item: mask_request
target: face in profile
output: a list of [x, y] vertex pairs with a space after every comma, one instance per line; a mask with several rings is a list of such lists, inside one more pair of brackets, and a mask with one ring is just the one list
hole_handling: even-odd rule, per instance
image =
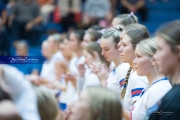
[[88, 51], [84, 50], [83, 53], [83, 54], [85, 57], [85, 62], [88, 66], [91, 65], [95, 60], [96, 62], [95, 57], [92, 56]]
[[81, 43], [79, 43], [78, 39], [75, 33], [71, 33], [70, 36], [69, 46], [73, 51], [77, 51], [79, 48]]
[[85, 89], [81, 94], [79, 98], [79, 100], [78, 100], [71, 105], [71, 111], [70, 109], [71, 113], [70, 116], [70, 120], [89, 120], [90, 116], [90, 105], [88, 99], [88, 95]]
[[41, 51], [42, 55], [46, 58], [49, 58], [50, 56], [50, 49], [47, 41], [44, 41], [42, 45]]
[[174, 67], [175, 69], [178, 63], [178, 57], [175, 53], [175, 52], [172, 51], [170, 47], [166, 42], [164, 39], [159, 36], [156, 38], [158, 39], [157, 42], [157, 50], [154, 56], [156, 61], [156, 63], [158, 67], [159, 72], [160, 72], [167, 75], [172, 75], [174, 72]]
[[89, 35], [87, 32], [84, 36], [82, 44], [81, 44], [83, 48], [85, 47], [92, 42], [91, 37], [90, 33]]
[[120, 58], [118, 58], [119, 54], [117, 48], [115, 47], [116, 45], [113, 41], [113, 39], [111, 38], [106, 38], [108, 39], [102, 38], [100, 42], [100, 45], [102, 49], [102, 53], [101, 53], [108, 62], [115, 61], [115, 60]]
[[126, 63], [130, 63], [134, 60], [135, 56], [135, 51], [133, 47], [131, 42], [131, 38], [126, 34], [122, 34], [121, 41], [121, 43], [119, 44], [121, 44], [119, 49], [118, 50], [120, 55], [121, 61]]
[[146, 76], [150, 73], [153, 68], [153, 63], [151, 62], [153, 62], [152, 58], [151, 58], [146, 54], [138, 47], [136, 47], [135, 54], [136, 57], [133, 62], [135, 66], [135, 68], [137, 72], [138, 75], [141, 76]]
[[62, 44], [61, 42], [59, 46], [61, 52], [65, 58], [67, 58], [71, 57], [73, 52], [72, 52], [71, 48], [70, 50], [69, 41], [66, 39], [64, 39]]

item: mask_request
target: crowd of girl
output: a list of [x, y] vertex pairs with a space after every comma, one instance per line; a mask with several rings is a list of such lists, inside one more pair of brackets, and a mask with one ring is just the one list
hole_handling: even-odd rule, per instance
[[[61, 53], [61, 60], [55, 60], [52, 54], [51, 57], [53, 60], [51, 68], [46, 67], [46, 76], [53, 71], [50, 70], [53, 68], [55, 77], [46, 77], [35, 75], [26, 77], [14, 68], [6, 65], [0, 65], [0, 75], [2, 84], [0, 98], [0, 119], [13, 120], [13, 116], [17, 120], [75, 120], [124, 120], [173, 120], [180, 119], [180, 106], [179, 104], [180, 96], [179, 92], [180, 88], [180, 77], [179, 73], [180, 69], [180, 21], [176, 20], [166, 24], [157, 31], [156, 37], [151, 37], [147, 28], [143, 25], [138, 23], [138, 20], [136, 16], [132, 14], [123, 14], [114, 18], [112, 22], [112, 27], [105, 30], [97, 26], [91, 26], [87, 31], [76, 30], [63, 37], [58, 44], [59, 50], [55, 52]], [[47, 40], [43, 42], [42, 49], [43, 55], [48, 57], [48, 51], [54, 48], [49, 48], [51, 41]], [[8, 111], [6, 115], [1, 108], [5, 107], [5, 103], [12, 111]], [[42, 66], [47, 66], [47, 62]]]

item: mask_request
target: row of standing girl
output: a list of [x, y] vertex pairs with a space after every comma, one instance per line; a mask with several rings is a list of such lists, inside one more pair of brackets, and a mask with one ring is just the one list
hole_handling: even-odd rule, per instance
[[[86, 120], [101, 119], [110, 119], [115, 120], [125, 118], [123, 119], [141, 120], [146, 119], [151, 115], [150, 119], [154, 119], [153, 113], [157, 110], [156, 105], [163, 97], [172, 87], [166, 75], [174, 75], [175, 78], [178, 79], [177, 71], [172, 66], [163, 67], [164, 62], [162, 59], [163, 57], [167, 59], [165, 53], [162, 53], [162, 47], [163, 40], [167, 41], [165, 44], [168, 49], [168, 44], [170, 44], [173, 51], [178, 53], [178, 46], [174, 47], [177, 43], [178, 38], [172, 35], [175, 30], [167, 31], [164, 29], [168, 27], [161, 29], [158, 34], [161, 37], [155, 38], [150, 38], [149, 32], [145, 26], [136, 23], [137, 19], [133, 15], [129, 15], [129, 25], [123, 23], [123, 19], [119, 20], [119, 25], [105, 31], [101, 37], [94, 36], [92, 30], [88, 30], [85, 36], [82, 31], [76, 31], [70, 34], [68, 45], [74, 52], [78, 56], [69, 61], [69, 71], [73, 71], [71, 73], [67, 73], [61, 77], [68, 83], [66, 86], [66, 95], [69, 89], [70, 87], [71, 94], [66, 96], [65, 104], [68, 104], [68, 100], [74, 101], [72, 95], [78, 96], [77, 88], [79, 92], [83, 91], [80, 95], [79, 100], [71, 105], [69, 109], [69, 113], [65, 119], [75, 120], [76, 119], [81, 120], [88, 119]], [[114, 100], [110, 97], [103, 97], [104, 93], [98, 93], [102, 90], [91, 87], [97, 92], [91, 93], [95, 95], [92, 100], [89, 90], [91, 90], [90, 86], [98, 86], [101, 85], [112, 91], [115, 91], [115, 93], [121, 95], [123, 107], [114, 112], [120, 114], [113, 114], [113, 108], [105, 112], [103, 110], [108, 108], [108, 106], [117, 104], [115, 102], [104, 102], [107, 100]], [[174, 61], [179, 66], [178, 59], [173, 53], [171, 57], [176, 58]], [[171, 68], [174, 72], [171, 74], [165, 70]], [[100, 44], [93, 42], [100, 38]], [[170, 25], [178, 25], [180, 22], [175, 22]], [[161, 104], [160, 108], [168, 108], [162, 106], [166, 103]], [[97, 106], [104, 103], [104, 106], [99, 107]], [[163, 56], [161, 58], [154, 53]], [[158, 116], [158, 120], [162, 118], [162, 116]], [[171, 38], [175, 40], [172, 43]], [[105, 100], [99, 100], [100, 97]], [[115, 100], [119, 100], [118, 96]], [[67, 96], [72, 96], [69, 99]], [[83, 42], [83, 35], [85, 40]], [[173, 59], [169, 58], [171, 62]], [[170, 50], [168, 54], [171, 54]], [[160, 45], [159, 42], [162, 42]], [[66, 54], [65, 50], [64, 54]]]

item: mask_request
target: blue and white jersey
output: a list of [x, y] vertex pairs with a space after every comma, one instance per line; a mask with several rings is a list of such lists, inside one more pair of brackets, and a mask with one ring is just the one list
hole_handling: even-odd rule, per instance
[[143, 76], [138, 76], [136, 72], [137, 71], [133, 72], [133, 70], [132, 70], [129, 78], [128, 83], [126, 90], [126, 91], [123, 102], [124, 108], [129, 111], [130, 111], [133, 106], [134, 102], [138, 100], [136, 99], [138, 99], [140, 94], [144, 88], [146, 88], [148, 84], [148, 80], [147, 77]]
[[126, 76], [127, 72], [129, 68], [130, 67], [128, 63], [120, 63], [118, 67], [113, 69], [110, 74], [107, 80], [106, 81], [106, 87], [109, 89], [111, 89], [121, 93], [124, 80]]
[[134, 105], [131, 111], [131, 120], [143, 120], [143, 119], [148, 111], [154, 112], [153, 109], [154, 109], [153, 106], [168, 92], [172, 87], [167, 78], [162, 78], [162, 79], [155, 81], [152, 85], [147, 87], [147, 88], [143, 90], [137, 101]]

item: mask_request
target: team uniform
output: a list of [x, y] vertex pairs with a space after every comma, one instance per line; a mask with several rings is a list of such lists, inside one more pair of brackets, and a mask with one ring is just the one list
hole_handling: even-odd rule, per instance
[[155, 112], [151, 110], [153, 110], [153, 106], [169, 91], [172, 87], [167, 78], [163, 78], [161, 79], [160, 79], [156, 81], [151, 85], [144, 89], [139, 97], [139, 98], [135, 104], [134, 105], [131, 112], [131, 120], [143, 120], [143, 119], [148, 112]]
[[[149, 120], [179, 120], [180, 116], [180, 103], [179, 105], [180, 99], [180, 93], [179, 95], [180, 88], [180, 84], [174, 84], [172, 89], [163, 97], [158, 105], [158, 106], [156, 110], [158, 112], [155, 112], [150, 116]], [[163, 114], [158, 114], [160, 113], [161, 113]], [[158, 113], [156, 114], [154, 113]]]
[[85, 75], [85, 82], [83, 86], [83, 89], [87, 88], [89, 86], [100, 86], [101, 85], [99, 80], [98, 76], [92, 73], [91, 69], [87, 69], [86, 71], [87, 71]]
[[[148, 83], [148, 81], [147, 77], [143, 76], [138, 76], [136, 72], [136, 70], [134, 73], [132, 69], [128, 82], [128, 87], [127, 85], [125, 96], [124, 95], [123, 105], [126, 110], [131, 111], [131, 107], [132, 108], [135, 101], [137, 101], [137, 98], [138, 100], [140, 94], [145, 87], [147, 87]], [[125, 85], [124, 87], [126, 87]]]
[[56, 74], [55, 63], [60, 61], [63, 60], [64, 57], [63, 57], [62, 53], [58, 51], [58, 52], [54, 54], [50, 60], [46, 60], [43, 64], [40, 76], [43, 78], [45, 78], [45, 79], [50, 81], [55, 80], [56, 80]]
[[[59, 97], [59, 101], [61, 105], [61, 106], [65, 106], [65, 108], [67, 104], [71, 104], [74, 101], [78, 99], [78, 93], [75, 87], [72, 83], [71, 81], [66, 82], [64, 79], [61, 79], [60, 81], [61, 85], [62, 85], [66, 86], [66, 90], [65, 92], [63, 91], [61, 92]], [[70, 61], [68, 68], [69, 66], [69, 71], [74, 74], [77, 75], [79, 74], [78, 70], [77, 66], [78, 68], [78, 65], [84, 63], [85, 59], [85, 57], [83, 56], [79, 57], [81, 58], [75, 57]]]
[[126, 75], [129, 68], [130, 67], [128, 63], [122, 63], [117, 67], [118, 68], [114, 67], [109, 76], [107, 80], [106, 81], [106, 85], [105, 85], [108, 89], [112, 89], [113, 90], [121, 93], [123, 85], [124, 80]]

